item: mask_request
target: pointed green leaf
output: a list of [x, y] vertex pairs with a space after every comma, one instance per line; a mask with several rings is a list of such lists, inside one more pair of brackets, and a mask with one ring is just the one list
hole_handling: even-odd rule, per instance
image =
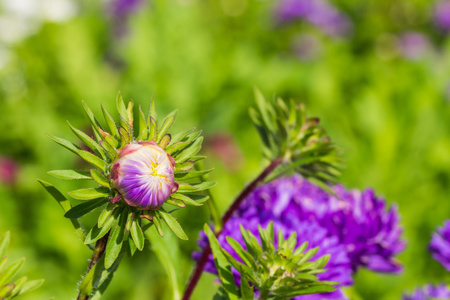
[[157, 141], [159, 142], [162, 138], [168, 131], [172, 126], [176, 119], [178, 112], [178, 110], [175, 110], [172, 112], [162, 121], [161, 126], [158, 131], [158, 136]]
[[22, 266], [25, 260], [25, 258], [22, 258], [11, 265], [5, 269], [2, 273], [0, 277], [0, 286], [2, 286], [10, 281], [16, 274]]
[[[193, 128], [178, 133], [172, 136], [172, 142], [173, 144], [177, 143], [181, 141], [187, 136], [192, 133], [195, 129]], [[193, 141], [188, 141], [188, 143], [191, 142]]]
[[204, 231], [207, 235], [212, 252], [214, 258], [214, 262], [218, 271], [222, 284], [228, 296], [229, 300], [239, 300], [238, 292], [237, 288], [234, 282], [234, 278], [231, 271], [231, 267], [224, 254], [222, 248], [214, 234], [206, 223], [204, 226]]
[[208, 200], [209, 198], [209, 196], [205, 195], [192, 195], [189, 197], [183, 194], [177, 193], [175, 193], [170, 196], [170, 199], [173, 199], [181, 201], [187, 205], [196, 206], [200, 206], [204, 205], [201, 203], [204, 202]]
[[92, 180], [92, 178], [89, 173], [89, 172], [78, 171], [72, 170], [54, 170], [52, 171], [48, 171], [47, 173], [57, 178], [68, 180]]
[[112, 214], [113, 211], [116, 207], [116, 205], [110, 202], [109, 202], [105, 208], [103, 210], [99, 216], [98, 221], [98, 226], [99, 228], [103, 227], [105, 223], [109, 218]]
[[178, 163], [182, 163], [188, 160], [193, 156], [199, 152], [201, 148], [203, 140], [203, 137], [200, 137], [196, 140], [195, 140], [193, 144], [184, 150], [179, 154], [177, 154], [174, 158], [177, 164]]
[[79, 200], [90, 200], [94, 199], [105, 198], [109, 196], [109, 194], [110, 190], [106, 188], [101, 187], [99, 188], [90, 188], [80, 189], [68, 192], [69, 195], [73, 198]]
[[44, 279], [39, 279], [41, 280], [36, 280], [28, 281], [23, 285], [19, 293], [19, 295], [21, 295], [28, 292], [32, 291], [38, 288], [44, 283]]
[[150, 117], [148, 121], [149, 123], [149, 133], [148, 140], [157, 140], [158, 131], [156, 122], [154, 118]]
[[134, 104], [133, 100], [130, 100], [128, 104], [127, 110], [127, 114], [128, 124], [130, 131], [131, 134], [133, 130], [133, 125], [134, 119], [133, 110]]
[[88, 147], [94, 152], [98, 155], [102, 156], [104, 160], [105, 159], [106, 159], [105, 155], [99, 144], [82, 131], [72, 126], [69, 121], [67, 121], [69, 126], [76, 136]]
[[8, 296], [9, 299], [9, 294], [14, 290], [15, 286], [14, 284], [10, 283], [8, 284], [3, 285], [5, 286], [0, 286], [0, 299], [7, 299], [6, 297]]
[[147, 124], [145, 116], [140, 105], [139, 106], [139, 129], [138, 140], [141, 141], [147, 140], [148, 134], [148, 124]]
[[74, 153], [78, 155], [79, 155], [78, 151], [80, 151], [80, 148], [72, 143], [66, 140], [52, 135], [47, 133], [45, 133], [48, 137], [60, 145], [64, 147]]
[[20, 291], [26, 282], [27, 281], [27, 277], [25, 275], [14, 282], [14, 288], [11, 292], [10, 296], [8, 297], [11, 299], [18, 295]]
[[195, 183], [190, 184], [183, 182], [179, 182], [178, 181], [179, 185], [177, 192], [180, 193], [194, 193], [208, 189], [216, 185], [216, 182], [208, 181], [207, 182]]
[[100, 185], [104, 187], [110, 188], [110, 183], [109, 179], [104, 176], [102, 172], [101, 172], [96, 169], [91, 169], [90, 172], [91, 175], [93, 180], [95, 181]]
[[161, 139], [159, 143], [158, 142], [158, 146], [162, 148], [163, 149], [165, 149], [166, 146], [170, 144], [171, 139], [171, 135], [169, 134], [165, 134]]
[[[49, 183], [38, 179], [38, 181], [46, 190], [58, 203], [61, 207], [66, 214], [72, 207], [69, 200], [67, 200], [63, 194], [52, 185]], [[84, 234], [79, 223], [76, 219], [71, 219], [71, 223], [72, 223], [76, 231], [76, 235], [82, 240], [84, 240]]]
[[250, 285], [248, 281], [246, 272], [241, 268], [242, 269], [238, 272], [241, 274], [241, 284], [240, 288], [241, 296], [241, 300], [253, 300], [254, 298], [254, 293], [253, 289]]
[[106, 162], [97, 156], [91, 153], [84, 150], [78, 150], [77, 152], [79, 156], [81, 156], [85, 161], [94, 166], [99, 168], [101, 171], [105, 172], [106, 170]]
[[187, 161], [183, 163], [176, 163], [175, 166], [175, 173], [185, 173], [193, 169], [195, 163], [192, 161]]
[[132, 222], [131, 228], [130, 230], [131, 236], [137, 248], [141, 251], [143, 250], [144, 246], [144, 238], [142, 230], [139, 223], [139, 218], [134, 218]]
[[98, 240], [100, 239], [108, 233], [112, 226], [116, 223], [119, 218], [120, 214], [124, 211], [120, 208], [117, 208], [112, 214], [108, 216], [100, 228], [100, 224], [98, 222], [97, 226], [93, 226], [87, 235], [86, 238], [84, 242], [86, 244], [90, 244], [94, 243]]
[[0, 239], [0, 258], [2, 258], [5, 256], [9, 246], [10, 240], [10, 232], [8, 231], [5, 233], [4, 233]]
[[150, 212], [153, 217], [153, 223], [158, 232], [161, 237], [163, 237], [163, 233], [162, 222], [160, 218], [159, 214], [156, 213], [156, 211], [152, 211]]
[[106, 198], [99, 198], [101, 199], [97, 199], [84, 202], [75, 206], [66, 212], [64, 216], [67, 218], [72, 219], [80, 218], [81, 217], [106, 203], [109, 200]]
[[188, 238], [186, 234], [178, 222], [172, 215], [161, 208], [160, 210], [156, 211], [159, 216], [163, 219], [168, 226], [179, 238], [184, 240], [188, 240]]
[[103, 112], [104, 118], [107, 123], [110, 130], [110, 132], [115, 139], [119, 139], [120, 138], [116, 123], [115, 122], [114, 120], [104, 107], [102, 103], [101, 106]]
[[105, 259], [105, 268], [107, 269], [111, 268], [111, 267], [118, 257], [122, 248], [124, 237], [125, 228], [126, 224], [127, 216], [125, 213], [122, 213], [117, 223], [114, 224], [106, 246]]
[[179, 181], [195, 178], [201, 177], [211, 172], [215, 168], [211, 168], [211, 169], [199, 171], [190, 171], [186, 173], [177, 173], [175, 176], [175, 178]]
[[127, 129], [122, 126], [119, 129], [119, 133], [122, 138], [121, 141], [121, 148], [125, 147], [125, 145], [129, 144], [131, 140], [131, 137], [129, 131], [127, 131]]
[[83, 100], [82, 103], [82, 104], [86, 114], [88, 117], [92, 125], [92, 127], [96, 136], [100, 136], [100, 133], [99, 128], [102, 129], [102, 128], [99, 122], [95, 117], [95, 116], [87, 105]]

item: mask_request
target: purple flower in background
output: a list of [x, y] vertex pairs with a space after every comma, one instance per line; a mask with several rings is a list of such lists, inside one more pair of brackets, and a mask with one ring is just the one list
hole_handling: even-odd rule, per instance
[[329, 35], [336, 36], [340, 36], [348, 34], [351, 30], [352, 25], [347, 16], [340, 12], [340, 11], [324, 0], [281, 0], [278, 5], [276, 14], [278, 19], [282, 22], [288, 22], [300, 19], [303, 19], [320, 28]]
[[445, 284], [435, 285], [428, 284], [421, 288], [417, 288], [411, 295], [403, 295], [403, 300], [419, 300], [440, 299], [450, 299], [450, 291]]
[[237, 212], [237, 216], [244, 218], [250, 218], [255, 215], [262, 220], [282, 220], [290, 226], [296, 226], [291, 223], [298, 219], [317, 223], [328, 230], [330, 236], [336, 236], [341, 244], [345, 245], [354, 271], [361, 267], [365, 267], [371, 270], [381, 272], [397, 273], [401, 271], [401, 266], [393, 256], [404, 250], [405, 244], [400, 238], [402, 230], [399, 224], [399, 217], [395, 206], [387, 210], [384, 200], [377, 198], [372, 190], [368, 189], [362, 192], [355, 190], [346, 191], [341, 184], [331, 188], [339, 198], [332, 196], [317, 186], [297, 175], [290, 178], [280, 179], [258, 188], [246, 199]]
[[432, 257], [438, 261], [450, 272], [450, 220], [445, 222], [443, 227], [438, 227], [437, 232], [432, 235], [432, 239], [430, 243], [429, 248], [432, 254]]
[[441, 29], [445, 31], [449, 31], [450, 29], [450, 1], [448, 0], [443, 0], [438, 2], [437, 2], [434, 8], [434, 19], [436, 23]]
[[[315, 257], [320, 257], [330, 253], [330, 259], [325, 267], [328, 271], [318, 275], [320, 280], [335, 281], [340, 282], [339, 286], [348, 286], [353, 283], [351, 265], [346, 251], [345, 246], [341, 245], [338, 238], [329, 234], [327, 229], [314, 222], [304, 221], [297, 219], [289, 223], [283, 222], [283, 220], [273, 220], [274, 231], [282, 230], [286, 239], [293, 231], [297, 232], [297, 246], [306, 241], [309, 242], [307, 250], [319, 246], [319, 250]], [[258, 236], [258, 224], [265, 228], [271, 220], [255, 216], [248, 218], [240, 218], [236, 216], [230, 219], [226, 224], [218, 240], [222, 247], [236, 258], [240, 260], [238, 256], [226, 240], [226, 235], [233, 238], [245, 247], [245, 245], [239, 229], [240, 224], [256, 236]], [[343, 293], [339, 289], [334, 292], [325, 294], [315, 295], [309, 295], [301, 297], [297, 297], [294, 299], [309, 299], [313, 300], [328, 299], [347, 299]], [[206, 271], [217, 274], [212, 255], [211, 254], [205, 268]], [[207, 246], [207, 239], [205, 234], [201, 231], [201, 237], [198, 244], [203, 248]], [[233, 269], [233, 271], [237, 283], [240, 284], [240, 280], [239, 273]], [[198, 260], [200, 253], [194, 253], [194, 258]]]
[[416, 59], [422, 57], [426, 52], [429, 48], [430, 44], [428, 38], [423, 34], [419, 32], [409, 31], [411, 32], [406, 32], [401, 35], [398, 40], [398, 46], [400, 51], [404, 57], [411, 59]]
[[13, 160], [9, 158], [4, 157], [0, 157], [0, 182], [1, 182], [6, 185], [13, 185], [17, 180], [19, 169], [18, 164]]
[[123, 18], [128, 16], [130, 14], [137, 11], [140, 7], [143, 1], [141, 0], [113, 0], [110, 5], [110, 10], [112, 15], [119, 18]]

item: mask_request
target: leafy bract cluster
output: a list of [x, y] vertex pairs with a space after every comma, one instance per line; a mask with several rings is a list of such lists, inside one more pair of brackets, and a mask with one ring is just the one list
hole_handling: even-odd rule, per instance
[[[277, 246], [275, 242], [273, 223], [271, 222], [266, 229], [258, 228], [260, 241], [249, 231], [240, 226], [240, 230], [246, 249], [231, 237], [227, 237], [227, 241], [242, 261], [236, 259], [221, 247], [211, 229], [205, 224], [205, 231], [208, 237], [213, 254], [215, 263], [225, 291], [229, 299], [242, 299], [247, 300], [254, 299], [256, 289], [259, 294], [259, 299], [274, 299], [279, 300], [290, 299], [296, 296], [330, 292], [335, 290], [334, 286], [339, 282], [319, 281], [317, 275], [326, 271], [324, 268], [329, 259], [329, 255], [323, 256], [314, 261], [310, 261], [318, 251], [318, 247], [305, 251], [309, 243], [306, 242], [297, 247], [297, 237], [295, 232], [290, 235], [288, 239], [284, 239], [282, 231], [278, 231]], [[231, 270], [231, 265], [240, 273], [241, 279], [240, 291], [236, 288]]]
[[0, 299], [12, 299], [18, 296], [31, 291], [39, 287], [44, 281], [43, 279], [37, 280], [27, 281], [27, 277], [25, 276], [22, 277], [13, 282], [10, 282], [14, 277], [20, 269], [24, 262], [25, 258], [19, 260], [8, 266], [7, 265], [7, 257], [6, 253], [9, 246], [10, 238], [10, 233], [6, 232], [0, 239]]
[[[67, 140], [47, 134], [51, 139], [80, 157], [93, 167], [88, 171], [62, 170], [56, 170], [47, 172], [55, 177], [68, 180], [93, 180], [100, 186], [93, 188], [87, 188], [75, 190], [68, 193], [73, 199], [84, 201], [73, 207], [60, 192], [47, 182], [39, 181], [48, 190], [61, 205], [65, 212], [65, 217], [71, 219], [76, 228], [80, 228], [77, 219], [100, 207], [104, 207], [99, 216], [97, 224], [88, 231], [87, 235], [83, 236], [85, 244], [93, 244], [104, 237], [108, 239], [106, 247], [105, 267], [110, 268], [123, 249], [128, 248], [132, 256], [136, 249], [142, 250], [144, 246], [144, 237], [143, 230], [154, 224], [161, 237], [163, 233], [162, 224], [164, 221], [172, 231], [181, 239], [188, 239], [181, 226], [171, 214], [171, 212], [186, 205], [199, 206], [209, 198], [201, 192], [213, 186], [215, 182], [203, 182], [203, 176], [212, 170], [198, 171], [194, 169], [195, 163], [206, 157], [197, 155], [201, 148], [203, 139], [201, 131], [192, 129], [173, 135], [168, 132], [171, 128], [177, 116], [177, 110], [170, 113], [158, 125], [153, 101], [152, 99], [147, 117], [139, 106], [138, 115], [138, 124], [135, 126], [132, 99], [126, 106], [120, 93], [116, 101], [120, 119], [114, 120], [110, 113], [102, 106], [102, 110], [106, 125], [101, 124], [83, 101], [83, 106], [92, 126], [94, 138], [69, 124], [72, 131], [91, 151], [85, 150]], [[121, 196], [112, 183], [111, 172], [112, 165], [118, 160], [120, 151], [129, 143], [150, 142], [154, 143], [172, 157], [174, 161], [174, 178], [178, 188], [176, 192], [172, 193], [163, 206], [156, 209], [141, 210], [131, 206], [120, 200]], [[126, 240], [129, 247], [121, 247]], [[175, 207], [169, 209], [168, 205]]]
[[271, 161], [276, 158], [282, 158], [285, 164], [275, 171], [268, 181], [283, 174], [289, 170], [293, 170], [305, 177], [317, 180], [321, 182], [335, 182], [342, 164], [341, 159], [337, 156], [338, 150], [334, 144], [330, 142], [325, 130], [319, 126], [319, 118], [307, 118], [306, 113], [305, 106], [292, 100], [285, 102], [282, 98], [277, 98], [273, 101], [267, 101], [259, 90], [255, 90], [255, 94], [257, 109], [250, 108], [250, 116], [260, 136], [263, 143], [262, 148], [264, 156]]

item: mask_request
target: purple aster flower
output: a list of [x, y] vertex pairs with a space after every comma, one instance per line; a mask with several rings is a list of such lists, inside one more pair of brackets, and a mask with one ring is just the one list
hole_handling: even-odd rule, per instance
[[434, 19], [438, 27], [445, 31], [449, 31], [450, 29], [450, 1], [448, 0], [444, 0], [437, 2], [434, 8]]
[[[320, 257], [330, 253], [330, 259], [325, 267], [328, 271], [318, 275], [320, 280], [333, 281], [340, 282], [339, 286], [347, 286], [353, 284], [350, 261], [346, 251], [345, 246], [341, 245], [338, 238], [329, 234], [327, 229], [314, 222], [303, 221], [298, 219], [288, 223], [279, 219], [273, 221], [274, 231], [282, 230], [286, 239], [293, 231], [297, 232], [297, 245], [301, 245], [303, 242], [308, 241], [308, 248], [320, 247], [315, 257]], [[271, 220], [255, 216], [248, 218], [242, 218], [235, 216], [227, 222], [218, 240], [222, 247], [240, 261], [238, 256], [226, 240], [227, 235], [231, 237], [245, 247], [243, 239], [240, 233], [239, 225], [241, 225], [258, 237], [258, 225], [265, 228]], [[339, 290], [331, 293], [316, 295], [309, 295], [301, 297], [296, 297], [296, 299], [309, 299], [313, 300], [326, 299], [346, 299], [345, 295]], [[217, 274], [212, 255], [211, 254], [205, 267], [205, 271]], [[198, 244], [203, 248], [207, 245], [207, 239], [205, 233], [201, 232], [201, 237]], [[233, 269], [236, 282], [240, 284], [240, 276], [238, 272]], [[200, 253], [194, 253], [194, 258], [198, 259]]]
[[242, 218], [250, 218], [257, 215], [261, 221], [272, 220], [280, 220], [292, 227], [297, 220], [316, 222], [321, 226], [327, 229], [329, 235], [337, 237], [340, 243], [345, 245], [354, 271], [363, 266], [373, 271], [397, 273], [401, 271], [401, 267], [393, 256], [404, 250], [405, 244], [400, 238], [402, 230], [399, 224], [399, 217], [395, 205], [387, 211], [384, 200], [377, 198], [372, 190], [368, 189], [362, 192], [355, 190], [346, 191], [340, 184], [331, 189], [339, 197], [334, 197], [317, 186], [298, 176], [281, 179], [260, 187], [253, 192], [240, 207], [236, 214]]
[[437, 232], [432, 235], [432, 239], [430, 243], [429, 248], [432, 254], [432, 257], [438, 261], [450, 272], [450, 220], [445, 222], [443, 227], [438, 227]]
[[446, 285], [444, 284], [434, 285], [428, 284], [421, 288], [416, 288], [412, 295], [403, 295], [403, 300], [420, 300], [441, 299], [450, 299], [450, 291]]
[[141, 5], [143, 1], [141, 0], [113, 0], [111, 4], [110, 5], [111, 14], [116, 17], [122, 18], [126, 17], [130, 14], [138, 10]]
[[336, 36], [347, 35], [351, 30], [351, 24], [348, 18], [342, 13], [330, 4], [324, 0], [280, 0], [277, 10], [277, 17], [282, 22], [288, 22], [300, 19], [303, 19], [320, 28], [329, 35]]
[[153, 209], [161, 207], [171, 194], [177, 191], [178, 186], [174, 179], [174, 167], [175, 163], [172, 157], [168, 154], [153, 141], [148, 142], [144, 142], [128, 144], [122, 149], [119, 155], [119, 159], [114, 163], [111, 169], [111, 177], [113, 185], [119, 192], [123, 200], [131, 206], [144, 210], [149, 209]]
[[398, 43], [399, 49], [403, 56], [410, 59], [416, 59], [422, 57], [429, 48], [430, 44], [428, 38], [423, 34], [419, 32], [410, 31], [402, 34], [398, 39]]

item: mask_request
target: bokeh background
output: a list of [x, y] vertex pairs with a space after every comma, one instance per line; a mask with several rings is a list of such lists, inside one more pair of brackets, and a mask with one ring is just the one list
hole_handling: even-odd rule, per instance
[[[355, 299], [400, 299], [402, 291], [430, 282], [441, 282], [450, 279], [444, 268], [431, 258], [427, 250], [432, 231], [450, 216], [450, 75], [450, 3], [424, 0], [339, 0], [327, 2], [323, 0], [111, 0], [107, 1], [43, 0], [0, 0], [0, 233], [10, 230], [12, 234], [10, 258], [28, 257], [21, 273], [32, 279], [45, 278], [45, 285], [21, 299], [70, 299], [76, 297], [76, 287], [86, 267], [90, 252], [75, 236], [69, 220], [65, 219], [59, 206], [39, 185], [36, 178], [50, 181], [65, 192], [74, 188], [77, 183], [65, 182], [51, 177], [45, 172], [54, 169], [85, 168], [81, 161], [46, 137], [44, 131], [77, 142], [65, 120], [78, 127], [90, 129], [81, 104], [82, 99], [101, 116], [100, 103], [113, 112], [117, 91], [146, 109], [153, 94], [160, 116], [179, 107], [176, 129], [201, 128], [207, 138], [203, 152], [208, 156], [207, 165], [215, 168], [209, 179], [219, 182], [212, 190], [221, 211], [225, 210], [244, 185], [255, 177], [262, 167], [258, 136], [248, 117], [248, 107], [253, 105], [253, 86], [259, 87], [268, 98], [277, 95], [306, 103], [310, 116], [318, 116], [333, 140], [341, 149], [346, 165], [340, 181], [348, 188], [372, 187], [391, 204], [398, 205], [408, 246], [399, 257], [405, 268], [401, 275], [384, 275], [362, 270], [356, 276], [355, 286], [349, 291]], [[188, 207], [175, 214], [189, 235], [190, 241], [179, 241], [169, 234], [160, 245], [151, 245], [132, 259], [124, 259], [104, 299], [173, 299], [172, 287], [165, 270], [150, 247], [166, 248], [178, 268], [176, 274], [180, 288], [184, 287], [192, 267], [191, 253], [195, 250], [198, 232], [209, 219], [209, 213], [206, 206], [200, 208]], [[217, 286], [212, 275], [204, 274], [193, 299], [211, 299]]]

